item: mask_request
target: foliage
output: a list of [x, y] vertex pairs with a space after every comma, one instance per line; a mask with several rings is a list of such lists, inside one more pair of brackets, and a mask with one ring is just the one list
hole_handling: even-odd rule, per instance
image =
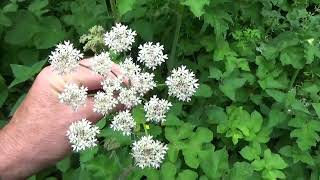
[[[70, 156], [54, 166], [35, 175], [29, 179], [138, 179], [146, 177], [152, 179], [273, 179], [281, 178], [294, 179], [319, 179], [320, 153], [319, 145], [320, 121], [320, 59], [319, 30], [320, 26], [319, 1], [313, 0], [300, 1], [296, 0], [171, 0], [69, 0], [65, 1], [51, 0], [5, 0], [0, 2], [0, 30], [1, 40], [0, 71], [0, 127], [5, 125], [19, 104], [23, 99], [33, 80], [44, 64], [47, 56], [56, 43], [66, 39], [76, 42], [96, 24], [108, 29], [117, 21], [127, 24], [140, 35], [138, 42], [147, 41], [161, 42], [169, 55], [169, 59], [156, 76], [158, 82], [164, 82], [160, 75], [183, 63], [195, 71], [200, 81], [200, 88], [191, 102], [183, 105], [172, 99], [173, 106], [167, 118], [165, 129], [150, 125], [150, 133], [168, 144], [169, 148], [166, 158], [160, 169], [140, 169], [133, 166], [129, 146], [131, 140], [109, 129], [109, 119], [101, 120], [98, 125], [102, 130], [101, 139], [103, 146]], [[135, 118], [140, 125], [144, 125], [144, 114], [139, 106], [134, 111]], [[137, 52], [137, 47], [133, 47], [133, 52]], [[92, 52], [85, 55], [91, 56]]]

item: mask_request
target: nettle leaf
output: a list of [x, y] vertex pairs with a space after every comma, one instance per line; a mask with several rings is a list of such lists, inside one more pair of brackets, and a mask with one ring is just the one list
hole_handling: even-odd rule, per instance
[[313, 146], [316, 146], [317, 142], [319, 142], [320, 141], [320, 137], [318, 133], [320, 132], [320, 122], [316, 120], [310, 120], [310, 117], [298, 116], [297, 117], [291, 120], [288, 125], [297, 128], [290, 132], [290, 137], [294, 137], [297, 138], [297, 143], [300, 149], [304, 151], [309, 149]]
[[295, 68], [298, 69], [302, 69], [305, 63], [305, 58], [302, 56], [304, 55], [303, 50], [301, 47], [289, 47], [281, 51], [280, 57], [280, 61], [281, 61], [283, 65], [291, 65]]
[[184, 5], [189, 6], [190, 9], [193, 14], [197, 17], [199, 17], [203, 15], [204, 13], [204, 8], [207, 4], [208, 6], [210, 2], [209, 0], [183, 0], [181, 3]]
[[223, 179], [224, 175], [229, 171], [228, 154], [228, 153], [224, 147], [223, 149], [222, 149], [215, 151], [212, 149], [201, 155], [201, 159], [200, 166], [203, 171], [208, 178], [211, 179]]
[[275, 179], [279, 178], [281, 179], [285, 179], [286, 176], [285, 175], [281, 170], [286, 168], [288, 165], [282, 158], [279, 154], [272, 153], [269, 148], [264, 151], [264, 155], [263, 159], [257, 159], [251, 163], [251, 164], [256, 171], [262, 171], [262, 177], [266, 179]]
[[122, 16], [128, 12], [132, 10], [136, 2], [136, 0], [118, 0], [117, 3], [118, 12], [120, 16]]
[[11, 88], [16, 85], [20, 83], [24, 82], [30, 79], [31, 78], [40, 71], [47, 61], [45, 59], [34, 64], [30, 67], [29, 66], [25, 66], [21, 65], [13, 64], [10, 65], [13, 73], [15, 77], [14, 82], [13, 80], [9, 86], [9, 88]]

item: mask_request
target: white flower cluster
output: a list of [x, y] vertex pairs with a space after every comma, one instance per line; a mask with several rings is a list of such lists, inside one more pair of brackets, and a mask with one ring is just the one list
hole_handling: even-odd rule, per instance
[[135, 126], [136, 123], [135, 123], [134, 119], [131, 114], [127, 109], [126, 111], [122, 111], [117, 114], [113, 119], [113, 121], [111, 123], [110, 127], [116, 131], [122, 131], [123, 135], [127, 135], [127, 136], [131, 135], [132, 131]]
[[132, 154], [135, 160], [135, 164], [141, 168], [149, 167], [158, 168], [159, 168], [161, 163], [163, 160], [168, 149], [167, 145], [164, 144], [159, 141], [155, 140], [152, 139], [152, 136], [143, 136], [140, 140], [133, 143]]
[[88, 89], [86, 87], [82, 86], [78, 86], [77, 84], [73, 83], [69, 83], [68, 85], [67, 83], [63, 90], [58, 96], [60, 103], [63, 103], [72, 107], [73, 110], [76, 111], [80, 108], [78, 107], [85, 105], [87, 98], [87, 93]]
[[73, 151], [77, 152], [85, 149], [93, 147], [97, 145], [97, 141], [96, 137], [100, 132], [99, 128], [96, 126], [91, 124], [91, 122], [85, 119], [80, 120], [82, 121], [73, 122], [69, 127], [69, 130], [67, 131], [67, 135]]
[[118, 53], [121, 52], [128, 51], [126, 50], [131, 50], [131, 47], [135, 40], [136, 32], [131, 30], [132, 29], [128, 29], [128, 27], [119, 23], [118, 23], [113, 27], [112, 27], [111, 31], [105, 33], [105, 44], [112, 50]]
[[199, 84], [197, 82], [199, 81], [195, 78], [195, 74], [191, 71], [187, 69], [184, 65], [183, 65], [174, 70], [173, 68], [171, 75], [167, 78], [165, 82], [168, 87], [168, 93], [169, 95], [177, 97], [179, 100], [183, 101], [187, 101], [187, 102], [191, 100], [191, 96], [195, 93], [197, 88], [198, 88]]
[[83, 55], [79, 50], [75, 49], [74, 50], [73, 44], [68, 41], [66, 41], [63, 43], [58, 44], [55, 50], [53, 51], [49, 57], [49, 62], [51, 66], [56, 73], [60, 75], [64, 75], [69, 73], [74, 72], [79, 65], [79, 61], [82, 57], [83, 59]]
[[167, 54], [166, 56], [163, 52], [164, 49], [163, 46], [158, 43], [154, 44], [151, 43], [153, 42], [148, 42], [144, 44], [139, 46], [139, 50], [140, 48], [139, 54], [137, 60], [143, 63], [144, 63], [145, 66], [153, 70], [157, 68], [155, 67], [160, 65], [168, 59]]
[[[94, 102], [93, 107], [93, 111], [106, 116], [121, 106], [125, 106], [127, 110], [123, 110], [114, 115], [113, 119], [109, 126], [115, 131], [119, 131], [124, 135], [129, 136], [133, 134], [137, 124], [130, 110], [134, 107], [142, 103], [145, 95], [156, 87], [155, 76], [153, 72], [147, 72], [143, 69], [130, 57], [123, 57], [120, 53], [131, 49], [131, 47], [135, 40], [136, 32], [124, 25], [117, 23], [109, 32], [104, 33], [104, 42], [110, 51], [106, 50], [92, 57], [90, 68], [99, 76], [103, 77], [101, 84], [102, 88], [93, 97]], [[163, 160], [168, 149], [167, 145], [153, 139], [151, 135], [145, 135], [140, 140], [133, 142], [132, 153], [136, 165], [142, 168], [148, 167], [159, 168]], [[168, 87], [168, 94], [175, 97], [183, 101], [190, 101], [192, 96], [195, 92], [199, 85], [194, 73], [188, 70], [184, 65], [173, 70], [165, 82]], [[79, 65], [79, 61], [83, 56], [78, 50], [74, 49], [72, 44], [68, 41], [63, 44], [59, 44], [55, 50], [50, 55], [49, 60], [54, 71], [61, 76], [75, 71]], [[67, 133], [68, 138], [73, 150], [77, 152], [97, 145], [97, 141], [96, 137], [99, 132], [99, 128], [85, 119], [71, 124]], [[169, 58], [164, 53], [164, 47], [158, 43], [148, 42], [139, 46], [138, 56], [136, 60], [144, 65], [150, 70], [154, 70]], [[161, 123], [166, 122], [166, 115], [172, 105], [168, 100], [161, 99], [154, 95], [144, 105], [146, 123]], [[61, 102], [71, 106], [73, 110], [77, 111], [80, 107], [86, 104], [88, 88], [71, 83], [66, 85], [65, 89], [60, 93], [58, 97]], [[110, 75], [113, 71], [113, 57], [124, 60], [119, 65], [122, 74], [115, 77]], [[147, 128], [147, 124], [142, 125]]]
[[146, 112], [146, 121], [148, 122], [152, 121], [158, 123], [162, 123], [166, 121], [166, 114], [169, 110], [172, 105], [170, 102], [164, 99], [160, 99], [155, 95], [144, 105], [144, 109]]
[[100, 54], [95, 56], [91, 59], [91, 69], [95, 72], [103, 76], [108, 76], [111, 71], [113, 62], [112, 61], [109, 53], [108, 52], [104, 52]]

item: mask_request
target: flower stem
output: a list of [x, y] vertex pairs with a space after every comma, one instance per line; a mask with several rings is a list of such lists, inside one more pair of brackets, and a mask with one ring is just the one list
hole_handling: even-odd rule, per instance
[[166, 84], [157, 84], [157, 87], [161, 87], [166, 86]]
[[183, 9], [184, 8], [180, 6], [178, 7], [177, 18], [175, 32], [173, 41], [171, 49], [171, 53], [168, 61], [167, 62], [167, 66], [169, 71], [173, 69], [173, 67], [175, 59], [176, 52], [178, 40], [179, 40], [180, 31], [182, 22]]
[[149, 135], [148, 134], [149, 125], [144, 123], [143, 126], [145, 134], [145, 135]]

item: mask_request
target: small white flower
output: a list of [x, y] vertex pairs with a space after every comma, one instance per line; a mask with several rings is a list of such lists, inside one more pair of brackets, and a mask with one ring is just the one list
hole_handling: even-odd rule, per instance
[[73, 83], [70, 83], [66, 85], [64, 89], [58, 96], [60, 103], [63, 103], [67, 105], [71, 106], [74, 111], [77, 111], [80, 106], [85, 105], [87, 97], [87, 93], [88, 89], [87, 88], [83, 86], [79, 87], [77, 84]]
[[164, 50], [163, 46], [158, 43], [154, 44], [152, 42], [148, 42], [144, 44], [139, 46], [139, 52], [137, 60], [145, 64], [145, 66], [153, 70], [157, 68], [155, 67], [160, 65], [168, 59], [168, 56], [165, 54], [163, 54], [163, 50]]
[[111, 71], [113, 62], [112, 61], [109, 53], [108, 52], [104, 52], [100, 54], [95, 56], [91, 59], [91, 69], [95, 72], [105, 77], [108, 76]]
[[113, 130], [118, 131], [122, 131], [123, 135], [127, 135], [127, 136], [131, 135], [132, 131], [135, 126], [136, 123], [135, 123], [134, 119], [131, 114], [127, 109], [126, 111], [122, 111], [117, 114], [113, 119], [110, 126]]
[[115, 108], [118, 103], [117, 99], [114, 99], [112, 91], [111, 93], [97, 92], [98, 93], [94, 96], [94, 100], [93, 111], [99, 113], [103, 115], [107, 115], [109, 113]]
[[74, 50], [73, 44], [68, 41], [64, 41], [64, 43], [59, 43], [55, 49], [55, 50], [51, 52], [51, 55], [49, 55], [49, 62], [51, 66], [56, 73], [60, 75], [64, 75], [69, 73], [74, 72], [79, 65], [79, 61], [82, 57], [83, 59], [83, 55], [79, 50], [75, 49]]
[[125, 58], [125, 60], [119, 64], [120, 67], [123, 73], [130, 78], [131, 76], [135, 76], [135, 75], [140, 73], [141, 72], [141, 68], [138, 66], [140, 65], [138, 65], [133, 62], [131, 57], [127, 58]]
[[133, 143], [132, 153], [131, 153], [135, 161], [135, 164], [142, 169], [146, 167], [159, 168], [161, 164], [165, 157], [166, 153], [168, 149], [167, 145], [157, 140], [153, 140], [151, 136], [143, 136], [140, 140]]
[[91, 148], [97, 145], [97, 140], [96, 136], [101, 132], [97, 126], [91, 124], [91, 122], [85, 119], [80, 120], [82, 121], [73, 122], [69, 127], [69, 129], [66, 134], [72, 147], [73, 151], [77, 152], [89, 148]]
[[141, 100], [139, 95], [136, 91], [132, 89], [122, 88], [120, 91], [118, 99], [120, 103], [125, 105], [127, 108], [131, 108], [141, 103]]
[[181, 66], [176, 69], [173, 69], [170, 76], [168, 77], [167, 78], [165, 82], [169, 89], [168, 88], [168, 93], [170, 96], [174, 96], [178, 98], [179, 100], [184, 101], [189, 101], [191, 100], [191, 96], [195, 93], [197, 88], [198, 88], [199, 84], [197, 82], [199, 81], [195, 78], [195, 74], [184, 66]]
[[144, 72], [142, 73], [141, 73], [134, 75], [130, 77], [131, 87], [133, 89], [139, 93], [142, 96], [146, 93], [151, 90], [155, 87], [156, 87], [156, 84], [153, 79], [154, 78], [154, 74], [152, 73]]
[[104, 91], [108, 93], [115, 92], [113, 91], [118, 91], [122, 88], [123, 80], [124, 80], [123, 76], [118, 76], [115, 78], [110, 77], [112, 76], [106, 76], [104, 80], [101, 83], [102, 86]]
[[119, 23], [117, 23], [110, 31], [105, 33], [104, 38], [105, 44], [112, 50], [118, 53], [123, 52], [129, 50], [131, 50], [131, 47], [135, 40], [136, 32], [126, 26]]
[[162, 123], [166, 121], [166, 114], [169, 110], [172, 105], [170, 102], [164, 99], [160, 99], [155, 95], [144, 105], [144, 109], [146, 113], [146, 121], [148, 122], [152, 121], [157, 123], [161, 122]]

